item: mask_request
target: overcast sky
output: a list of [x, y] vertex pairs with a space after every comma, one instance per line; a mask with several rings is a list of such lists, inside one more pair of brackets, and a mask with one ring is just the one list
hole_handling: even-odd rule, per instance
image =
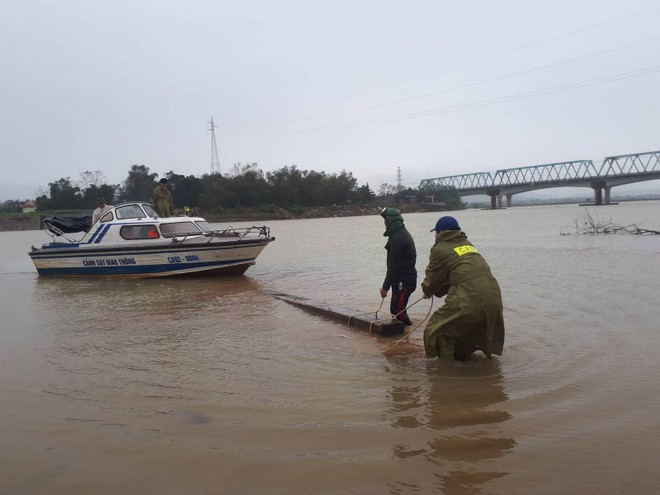
[[399, 166], [404, 185], [415, 186], [424, 178], [582, 159], [600, 163], [605, 156], [660, 150], [660, 3], [656, 0], [453, 0], [239, 0], [0, 0], [0, 169], [0, 200], [34, 198], [37, 189], [66, 176], [77, 182], [84, 171], [101, 171], [109, 184], [122, 183], [132, 164], [143, 164], [162, 177], [167, 171], [196, 176], [211, 172], [211, 140], [207, 122], [214, 117], [222, 173], [229, 171], [235, 162], [256, 162], [265, 172], [291, 166], [330, 173], [351, 172], [361, 186], [368, 183], [375, 192], [382, 183], [396, 184]]

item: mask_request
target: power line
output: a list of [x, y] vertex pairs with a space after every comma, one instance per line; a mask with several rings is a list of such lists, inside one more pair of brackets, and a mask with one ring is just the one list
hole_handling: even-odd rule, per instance
[[[626, 19], [638, 16], [657, 9], [659, 5], [656, 5], [633, 12], [563, 34], [541, 40], [528, 44], [516, 47], [485, 57], [462, 63], [438, 72], [431, 73], [388, 85], [383, 87], [391, 87], [445, 73], [464, 67], [499, 58], [513, 53], [549, 43], [565, 38], [570, 37]], [[381, 107], [407, 101], [431, 96], [445, 92], [481, 84], [555, 66], [590, 57], [596, 56], [645, 43], [655, 41], [659, 38], [647, 40], [565, 61], [500, 77], [440, 91], [406, 98], [369, 106], [318, 116], [290, 120], [282, 122], [239, 125], [235, 127], [255, 127], [279, 125], [338, 116]]]
[[[321, 119], [345, 115], [384, 107], [425, 98], [490, 83], [557, 67], [571, 63], [615, 52], [660, 40], [660, 36], [621, 46], [561, 61], [507, 74], [500, 76], [431, 92], [417, 95], [372, 105], [322, 115], [284, 121], [277, 125], [282, 125]], [[265, 124], [256, 124], [251, 127], [262, 126]]]
[[356, 121], [343, 124], [330, 125], [290, 130], [248, 133], [229, 133], [233, 135], [284, 135], [303, 134], [339, 130], [376, 125], [412, 119], [475, 108], [484, 106], [540, 96], [577, 89], [623, 79], [648, 75], [660, 71], [660, 66], [653, 66], [648, 68], [603, 77], [529, 92], [503, 96], [490, 99], [413, 113], [379, 119]]

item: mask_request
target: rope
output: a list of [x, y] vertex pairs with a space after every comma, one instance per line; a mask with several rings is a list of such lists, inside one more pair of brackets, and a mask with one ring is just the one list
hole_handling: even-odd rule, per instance
[[374, 320], [370, 323], [369, 328], [369, 333], [372, 333], [372, 330], [374, 323], [387, 322], [392, 320], [392, 318], [388, 318], [390, 319], [384, 319]]
[[[422, 321], [419, 322], [410, 332], [400, 339], [398, 340], [384, 351], [385, 354], [392, 349], [404, 340], [408, 339], [412, 335], [429, 317], [433, 308], [433, 296], [429, 299], [431, 299], [431, 303], [427, 314]], [[416, 304], [419, 300], [418, 301], [412, 304]]]
[[[374, 317], [377, 318], [378, 314], [378, 313], [382, 307], [385, 298], [381, 298], [381, 303], [379, 307], [375, 312], [357, 313], [350, 316], [347, 323], [349, 326], [353, 317], [364, 315], [369, 315], [373, 313], [374, 313]], [[370, 333], [371, 331], [371, 326], [370, 328]], [[385, 321], [383, 320], [378, 320], [381, 321]]]
[[422, 297], [416, 301], [405, 308], [401, 310], [401, 311], [394, 315], [391, 315], [395, 318], [396, 318], [400, 315], [419, 302], [423, 299], [425, 299]]
[[[373, 324], [390, 321], [392, 318], [396, 318], [400, 315], [419, 302], [425, 298], [420, 296], [420, 298], [396, 314], [390, 316], [390, 318], [384, 319], [376, 319], [371, 322], [369, 326], [369, 333], [372, 333]], [[407, 334], [405, 338], [413, 333], [429, 316], [431, 310], [433, 306], [433, 299], [431, 296], [431, 305], [429, 309], [429, 313], [427, 315], [420, 323], [416, 325], [412, 331]], [[369, 315], [374, 312], [367, 312], [365, 313], [357, 313], [350, 316], [347, 323], [349, 326], [353, 317], [364, 315]], [[385, 298], [381, 298], [381, 303], [379, 307], [375, 312], [374, 317], [377, 318], [378, 313], [382, 307]], [[394, 344], [395, 346], [398, 342]]]

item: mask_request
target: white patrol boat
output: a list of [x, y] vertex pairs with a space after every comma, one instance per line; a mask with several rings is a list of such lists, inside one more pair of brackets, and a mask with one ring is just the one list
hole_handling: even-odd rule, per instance
[[[91, 217], [52, 217], [43, 221], [53, 240], [37, 249], [33, 245], [29, 254], [39, 275], [90, 276], [137, 278], [171, 276], [237, 274], [242, 273], [250, 267], [267, 244], [275, 240], [267, 227], [228, 228], [223, 230], [213, 230], [205, 219], [198, 217], [159, 217], [151, 205], [143, 202], [129, 202], [110, 207], [95, 224], [91, 226]], [[85, 233], [80, 240], [76, 240], [67, 234]], [[65, 241], [56, 241], [56, 236], [63, 237]]]

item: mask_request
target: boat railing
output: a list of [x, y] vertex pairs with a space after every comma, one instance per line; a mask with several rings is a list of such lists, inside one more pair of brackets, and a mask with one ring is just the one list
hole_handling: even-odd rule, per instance
[[188, 240], [198, 238], [201, 236], [208, 238], [205, 243], [210, 243], [221, 238], [234, 238], [238, 240], [241, 240], [248, 236], [259, 238], [264, 237], [270, 239], [270, 228], [265, 226], [258, 226], [234, 228], [230, 226], [224, 229], [209, 231], [202, 233], [187, 233], [176, 236], [172, 238], [172, 243], [175, 244], [183, 243]]
[[237, 237], [241, 239], [249, 235], [260, 237], [270, 238], [270, 228], [265, 226], [256, 226], [235, 228], [230, 226], [224, 229], [208, 232], [204, 234], [210, 236], [209, 242], [216, 237]]

